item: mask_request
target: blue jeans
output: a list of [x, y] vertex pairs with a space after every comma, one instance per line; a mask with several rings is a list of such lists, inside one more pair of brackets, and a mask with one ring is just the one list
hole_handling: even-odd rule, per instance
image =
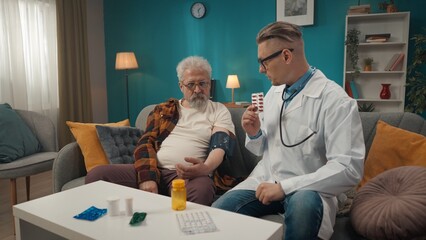
[[323, 206], [322, 201], [318, 193], [314, 191], [298, 191], [286, 196], [282, 201], [273, 202], [268, 205], [264, 205], [257, 199], [253, 190], [234, 190], [227, 192], [216, 201], [213, 203], [212, 207], [218, 208], [255, 217], [259, 217], [271, 214], [284, 213], [284, 222], [286, 226], [285, 234], [284, 235], [286, 240], [290, 240], [294, 239], [299, 240], [305, 240], [316, 239], [321, 225], [323, 213]]

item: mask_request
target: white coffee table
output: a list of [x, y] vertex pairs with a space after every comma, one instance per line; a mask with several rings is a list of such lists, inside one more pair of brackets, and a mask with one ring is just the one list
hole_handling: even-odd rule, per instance
[[[123, 240], [128, 239], [148, 239], [152, 240], [159, 239], [201, 239], [205, 240], [214, 239], [230, 239], [247, 240], [280, 239], [282, 235], [282, 224], [247, 216], [188, 202], [186, 211], [207, 211], [220, 231], [190, 235], [186, 235], [179, 230], [176, 214], [183, 212], [171, 210], [171, 198], [164, 196], [150, 193], [102, 181], [89, 184], [13, 206], [13, 212], [15, 219], [16, 239], [103, 239]], [[107, 208], [106, 198], [116, 196], [121, 198], [120, 204], [123, 214], [115, 217], [106, 215], [93, 222], [74, 219], [73, 216], [92, 206], [100, 208]], [[131, 217], [124, 215], [124, 198], [129, 196], [133, 197], [134, 211], [147, 213], [146, 220], [139, 226], [128, 225]]]

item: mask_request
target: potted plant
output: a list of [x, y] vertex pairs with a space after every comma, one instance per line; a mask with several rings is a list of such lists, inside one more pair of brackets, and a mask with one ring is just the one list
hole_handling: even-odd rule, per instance
[[387, 1], [381, 2], [379, 4], [379, 9], [384, 10], [386, 10], [387, 13], [397, 12], [398, 11], [395, 4], [394, 5], [394, 0], [390, 0], [389, 3]]
[[372, 71], [372, 64], [374, 60], [372, 59], [374, 58], [368, 57], [364, 59], [364, 71]]
[[[408, 101], [407, 102], [405, 109], [407, 111], [421, 114], [426, 111], [426, 47], [426, 34], [416, 34], [410, 39], [414, 41], [414, 54], [411, 65], [408, 68], [408, 75], [406, 87], [407, 90], [406, 95]], [[426, 28], [423, 29], [426, 30]]]
[[359, 112], [373, 112], [375, 108], [373, 104], [373, 103], [368, 104], [364, 103], [362, 104], [358, 104], [358, 108]]
[[360, 32], [358, 29], [354, 28], [349, 30], [348, 31], [345, 42], [346, 48], [346, 49], [353, 72], [351, 75], [351, 80], [354, 80], [359, 74], [358, 60], [359, 60], [358, 52], [359, 38]]

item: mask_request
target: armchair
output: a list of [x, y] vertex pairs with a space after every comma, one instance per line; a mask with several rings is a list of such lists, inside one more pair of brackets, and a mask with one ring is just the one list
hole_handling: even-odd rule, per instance
[[57, 155], [57, 148], [56, 133], [54, 125], [50, 119], [38, 113], [25, 110], [15, 110], [20, 116], [36, 136], [42, 146], [41, 151], [31, 155], [23, 157], [12, 162], [0, 164], [0, 178], [5, 179], [10, 179], [11, 193], [11, 199], [12, 205], [17, 204], [17, 194], [16, 179], [20, 177], [26, 177], [26, 196], [28, 201], [30, 198], [30, 176], [47, 171], [51, 170], [53, 162]]

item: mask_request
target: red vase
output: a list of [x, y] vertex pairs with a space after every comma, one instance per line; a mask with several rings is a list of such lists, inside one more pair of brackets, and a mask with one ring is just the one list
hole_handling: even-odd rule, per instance
[[382, 84], [381, 83], [382, 87], [380, 94], [380, 98], [383, 99], [390, 99], [391, 96], [390, 87], [391, 84]]

